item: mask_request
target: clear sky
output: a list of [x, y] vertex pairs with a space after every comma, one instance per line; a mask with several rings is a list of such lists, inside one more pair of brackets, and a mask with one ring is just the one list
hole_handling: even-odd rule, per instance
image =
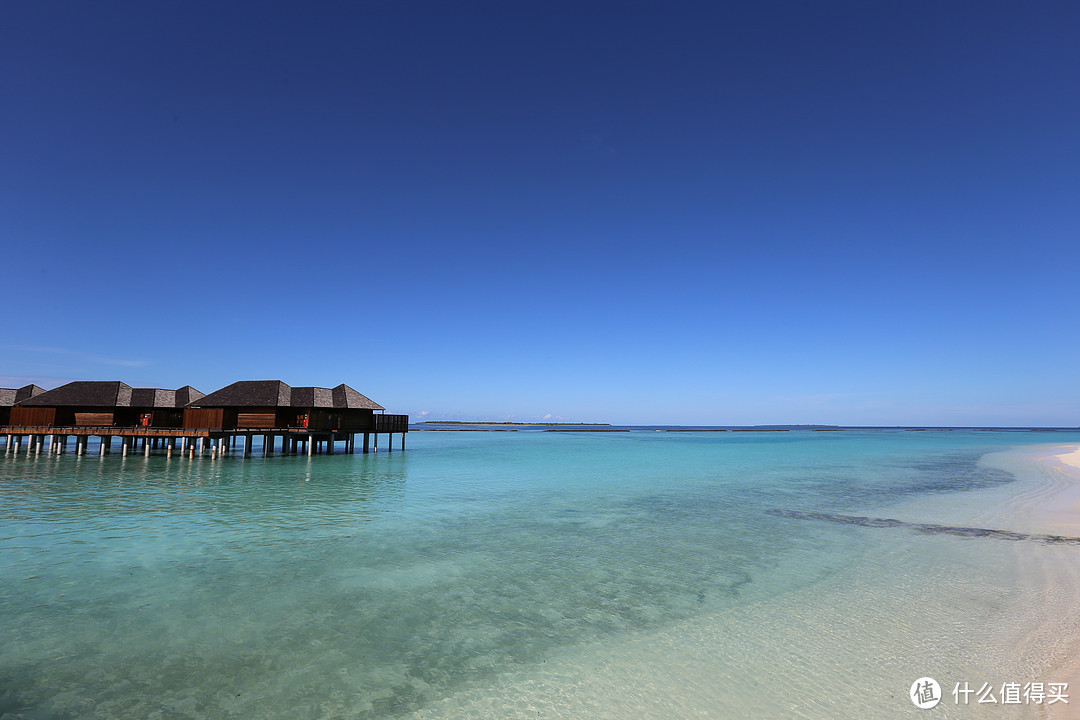
[[0, 10], [0, 223], [4, 292], [0, 386], [115, 378], [136, 386], [217, 388], [239, 379], [280, 379], [294, 385], [351, 385], [394, 411], [432, 419], [510, 419], [702, 424], [1080, 425], [1080, 333], [1077, 328], [1080, 227], [1080, 2], [1055, 2], [593, 2], [586, 0], [339, 2], [41, 2], [5, 2]]

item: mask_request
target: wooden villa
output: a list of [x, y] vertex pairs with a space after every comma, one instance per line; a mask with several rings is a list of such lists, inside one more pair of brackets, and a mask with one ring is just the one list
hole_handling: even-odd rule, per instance
[[371, 436], [375, 437], [376, 451], [379, 433], [386, 433], [390, 436], [388, 449], [393, 450], [393, 433], [402, 433], [402, 449], [408, 428], [408, 415], [384, 415], [384, 408], [347, 385], [342, 384], [333, 388], [311, 387], [292, 387], [279, 380], [266, 381], [239, 381], [212, 393], [190, 404], [185, 411], [184, 426], [191, 428], [205, 428], [244, 437], [245, 453], [250, 453], [253, 435], [262, 435], [264, 451], [273, 451], [277, 436], [281, 438], [283, 452], [295, 452], [302, 444], [307, 454], [312, 454], [324, 446], [329, 454], [334, 452], [334, 443], [340, 440], [346, 442], [346, 452], [352, 452], [356, 434], [363, 435], [363, 452], [369, 452]]
[[0, 388], [0, 426], [7, 426], [10, 422], [11, 412], [14, 407], [36, 395], [46, 392], [44, 389], [34, 384], [30, 384], [17, 389], [11, 388]]
[[227, 453], [243, 437], [243, 455], [251, 453], [254, 436], [262, 436], [263, 453], [273, 453], [279, 436], [282, 452], [294, 453], [302, 448], [308, 455], [324, 451], [333, 454], [336, 442], [344, 442], [346, 452], [353, 452], [355, 435], [363, 435], [363, 451], [368, 453], [372, 435], [378, 451], [378, 433], [389, 434], [388, 449], [393, 450], [393, 433], [402, 433], [401, 449], [408, 429], [408, 415], [385, 415], [383, 407], [343, 383], [335, 388], [293, 387], [275, 381], [240, 381], [207, 395], [189, 386], [178, 389], [133, 388], [120, 381], [77, 381], [46, 392], [34, 385], [16, 390], [0, 390], [0, 434], [6, 436], [5, 453], [20, 451], [24, 436], [27, 440], [27, 452], [41, 453], [49, 439], [48, 453], [65, 453], [69, 437], [75, 436], [77, 454], [85, 454], [89, 437], [99, 437], [99, 453], [110, 453], [113, 437], [120, 437], [123, 455], [141, 446], [146, 455], [160, 446], [169, 457], [177, 449], [192, 456], [208, 449], [212, 456]]

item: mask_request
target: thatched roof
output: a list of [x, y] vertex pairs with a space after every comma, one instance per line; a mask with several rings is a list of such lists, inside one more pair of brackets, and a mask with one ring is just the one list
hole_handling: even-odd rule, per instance
[[292, 388], [280, 380], [240, 381], [202, 397], [190, 404], [196, 407], [275, 407], [384, 410], [384, 408], [343, 383], [333, 389], [309, 386]]
[[188, 385], [176, 390], [152, 388], [133, 388], [119, 381], [82, 381], [72, 382], [50, 391], [31, 385], [18, 390], [0, 389], [0, 407], [20, 404], [30, 407], [120, 407], [146, 408], [221, 407], [277, 407], [384, 410], [384, 408], [345, 384], [339, 385], [333, 389], [318, 387], [292, 387], [279, 380], [239, 381], [206, 395]]
[[0, 388], [0, 407], [12, 407], [32, 397], [45, 392], [45, 390], [35, 384], [30, 384], [17, 389], [4, 388]]
[[333, 395], [331, 389], [316, 387], [293, 387], [291, 393], [291, 399], [290, 403], [292, 407], [313, 408], [334, 408]]
[[174, 408], [176, 401], [176, 391], [172, 390], [147, 388], [133, 388], [131, 395], [131, 406], [142, 408]]
[[132, 390], [131, 406], [142, 408], [165, 408], [176, 409], [184, 407], [194, 400], [203, 397], [203, 393], [189, 386], [177, 390], [138, 388]]
[[132, 388], [123, 382], [115, 381], [75, 381], [29, 398], [19, 404], [28, 407], [129, 407], [131, 403]]
[[386, 410], [382, 406], [376, 403], [352, 388], [344, 384], [341, 384], [332, 389], [334, 400], [334, 407], [341, 409], [359, 409]]
[[285, 407], [290, 406], [291, 388], [280, 380], [265, 380], [263, 381], [238, 381], [202, 397], [193, 402], [194, 407]]
[[189, 385], [187, 385], [176, 390], [176, 403], [175, 407], [182, 408], [191, 403], [204, 397], [206, 395]]
[[[121, 407], [144, 408], [183, 408], [194, 398], [202, 397], [202, 393], [189, 386], [176, 390], [152, 388], [132, 388], [124, 383], [116, 381], [76, 381], [50, 391], [44, 391], [37, 387], [39, 394], [29, 395], [31, 386], [18, 390], [19, 394], [26, 390], [28, 395], [27, 401], [17, 401], [24, 406], [59, 407]], [[4, 397], [0, 393], [0, 401]]]

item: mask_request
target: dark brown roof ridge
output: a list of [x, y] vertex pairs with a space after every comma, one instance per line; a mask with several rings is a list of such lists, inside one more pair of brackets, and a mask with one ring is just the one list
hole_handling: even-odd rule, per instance
[[235, 382], [189, 403], [190, 405], [198, 407], [287, 407], [291, 404], [291, 387], [279, 380], [250, 380]]
[[334, 407], [341, 409], [360, 409], [385, 410], [385, 408], [357, 391], [346, 384], [342, 383], [332, 389], [334, 400]]
[[52, 390], [47, 391], [21, 401], [21, 405], [30, 407], [41, 406], [98, 407], [130, 407], [132, 387], [120, 381], [73, 381]]

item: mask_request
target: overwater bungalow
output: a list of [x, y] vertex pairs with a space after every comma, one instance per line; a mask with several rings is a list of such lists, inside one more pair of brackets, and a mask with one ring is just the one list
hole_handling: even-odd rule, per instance
[[402, 433], [401, 448], [408, 428], [408, 415], [386, 415], [383, 407], [343, 383], [334, 388], [292, 387], [278, 380], [266, 381], [239, 381], [207, 395], [189, 386], [174, 390], [132, 387], [120, 381], [76, 381], [46, 392], [34, 385], [16, 390], [0, 390], [1, 432], [7, 437], [5, 452], [19, 451], [23, 436], [28, 439], [27, 452], [41, 452], [49, 438], [49, 452], [65, 452], [69, 435], [76, 438], [76, 453], [85, 454], [88, 437], [99, 437], [101, 455], [110, 452], [113, 437], [120, 437], [124, 455], [141, 443], [146, 454], [160, 445], [170, 457], [179, 440], [181, 453], [202, 453], [208, 441], [211, 455], [220, 455], [235, 447], [238, 437], [243, 439], [244, 456], [251, 452], [254, 437], [262, 436], [263, 453], [274, 452], [276, 440], [281, 439], [281, 452], [333, 453], [336, 442], [344, 442], [346, 451], [353, 452], [355, 434], [363, 435], [363, 452], [368, 452], [372, 436], [378, 451], [378, 433], [389, 434], [388, 449], [393, 450], [393, 433]]
[[386, 415], [383, 407], [347, 385], [341, 384], [333, 388], [313, 387], [292, 387], [279, 380], [238, 381], [191, 403], [185, 411], [184, 426], [230, 433], [245, 437], [245, 452], [250, 452], [251, 437], [262, 434], [265, 449], [268, 443], [271, 451], [277, 437], [281, 437], [283, 451], [295, 452], [299, 444], [304, 444], [309, 455], [324, 444], [328, 452], [333, 452], [334, 442], [341, 440], [346, 443], [346, 451], [352, 452], [354, 435], [363, 434], [364, 452], [368, 452], [371, 435], [377, 440], [379, 432], [390, 435], [389, 450], [392, 446], [393, 433], [402, 433], [402, 447], [408, 424], [408, 415]]
[[17, 403], [10, 416], [10, 424], [14, 426], [41, 427], [107, 427], [126, 428], [147, 427], [178, 428], [182, 426], [183, 408], [192, 401], [202, 397], [202, 393], [189, 386], [176, 390], [149, 388], [133, 388], [121, 381], [76, 381], [30, 397]]

